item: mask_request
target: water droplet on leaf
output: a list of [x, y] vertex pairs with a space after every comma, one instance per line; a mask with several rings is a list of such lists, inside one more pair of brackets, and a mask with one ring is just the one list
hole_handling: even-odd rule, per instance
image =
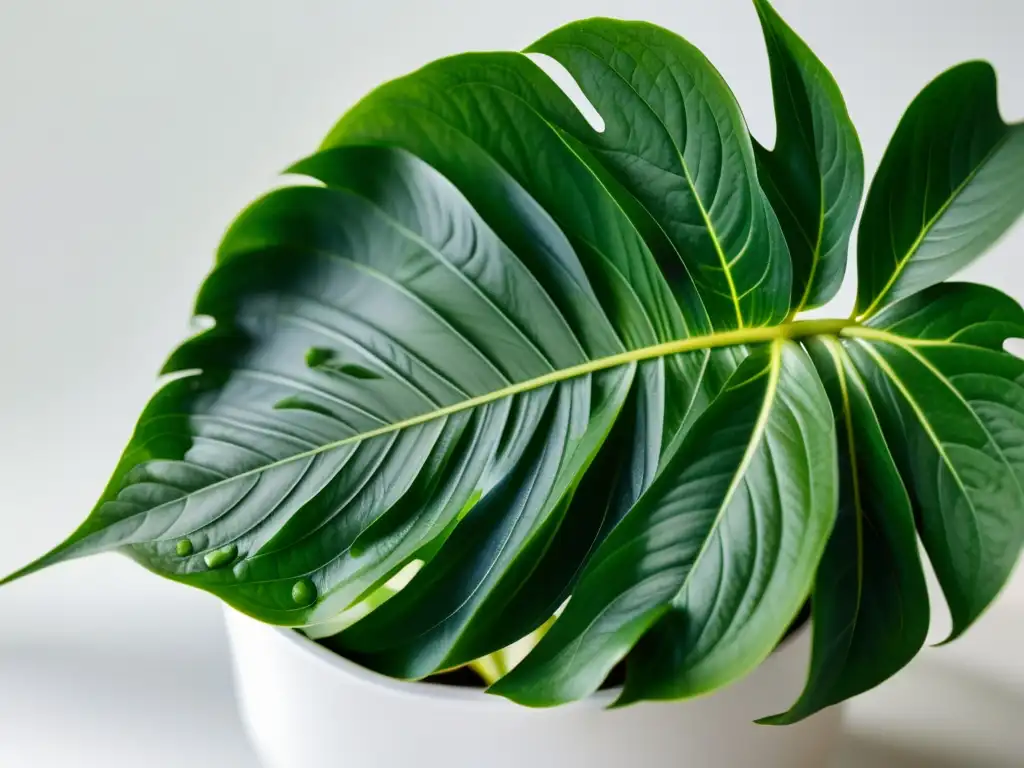
[[294, 584], [291, 592], [293, 601], [298, 605], [303, 606], [308, 606], [316, 600], [316, 588], [309, 579], [302, 579]]
[[238, 552], [237, 545], [232, 544], [208, 553], [204, 556], [205, 563], [209, 568], [214, 569], [226, 566], [233, 562], [237, 557]]
[[330, 362], [334, 357], [334, 352], [330, 349], [319, 347], [313, 347], [307, 351], [305, 360], [308, 367], [312, 368], [316, 368]]

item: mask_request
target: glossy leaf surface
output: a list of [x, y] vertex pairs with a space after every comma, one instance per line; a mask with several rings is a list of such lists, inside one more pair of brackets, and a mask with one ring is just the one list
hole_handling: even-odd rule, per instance
[[587, 131], [579, 136], [665, 233], [688, 270], [716, 329], [766, 325], [780, 322], [788, 315], [792, 268], [781, 226], [758, 183], [753, 148], [739, 106], [719, 73], [697, 49], [683, 39], [649, 24], [596, 19], [567, 25], [536, 42], [527, 50], [550, 56], [566, 68], [605, 121], [603, 132]]
[[[377, 88], [342, 117], [317, 152], [289, 169], [306, 183], [275, 190], [250, 206], [228, 230], [195, 307], [213, 325], [174, 351], [107, 488], [85, 523], [57, 548], [5, 581], [75, 557], [120, 550], [158, 574], [214, 593], [234, 607], [269, 623], [301, 628], [337, 652], [394, 677], [420, 679], [464, 665], [502, 675], [509, 659], [526, 657], [490, 689], [527, 705], [548, 706], [588, 696], [624, 663], [626, 684], [618, 703], [697, 696], [739, 680], [769, 655], [811, 597], [814, 647], [806, 689], [791, 710], [766, 722], [793, 722], [878, 684], [906, 664], [922, 644], [929, 611], [915, 535], [922, 538], [961, 633], [993, 601], [1024, 545], [1024, 363], [1003, 350], [1005, 339], [1024, 334], [1024, 311], [1008, 297], [977, 285], [936, 284], [993, 241], [1024, 206], [1018, 130], [997, 118], [994, 79], [983, 64], [962, 65], [927, 88], [903, 120], [870, 193], [860, 237], [860, 319], [793, 320], [793, 314], [828, 300], [838, 285], [863, 180], [859, 147], [837, 87], [820, 61], [763, 0], [756, 0], [770, 53], [779, 137], [771, 153], [754, 144], [732, 93], [706, 58], [684, 39], [650, 24], [597, 19], [568, 24], [521, 52], [475, 53], [446, 58]], [[546, 73], [562, 67], [599, 115], [593, 125]]]
[[973, 623], [1005, 584], [1024, 547], [1024, 399], [1024, 362], [1002, 350], [1006, 338], [1024, 336], [1024, 310], [1010, 298], [990, 288], [968, 284], [944, 284], [898, 303], [878, 316], [845, 347], [864, 375], [916, 510], [920, 533], [948, 602], [953, 620], [952, 638], [959, 635]]
[[817, 338], [807, 345], [830, 398], [837, 423], [840, 491], [837, 522], [818, 569], [812, 596], [812, 657], [808, 685], [797, 703], [787, 712], [763, 721], [772, 724], [788, 724], [802, 719], [819, 710], [864, 692], [893, 675], [916, 655], [924, 643], [930, 625], [929, 598], [919, 557], [912, 509], [862, 377], [837, 339]]
[[864, 181], [864, 162], [859, 140], [841, 93], [830, 72], [796, 33], [782, 20], [768, 2], [755, 1], [769, 54], [777, 127], [775, 147], [770, 151], [755, 142], [760, 180], [783, 226], [793, 263], [793, 312], [819, 307], [835, 296], [845, 276], [849, 241], [860, 204]]
[[530, 657], [494, 687], [498, 693], [532, 705], [553, 705], [593, 693], [613, 666], [642, 638], [629, 662], [623, 702], [643, 698], [675, 698], [704, 693], [742, 676], [769, 654], [804, 601], [836, 511], [835, 444], [829, 403], [807, 356], [796, 344], [778, 342], [770, 349], [748, 358], [713, 406], [696, 423], [657, 480], [594, 555], [567, 608]]
[[943, 73], [925, 88], [906, 111], [888, 147], [868, 194], [858, 234], [858, 290], [856, 315], [868, 317], [889, 304], [950, 277], [990, 247], [1024, 211], [1024, 124], [1007, 125], [999, 115], [995, 71], [986, 62], [968, 62]]

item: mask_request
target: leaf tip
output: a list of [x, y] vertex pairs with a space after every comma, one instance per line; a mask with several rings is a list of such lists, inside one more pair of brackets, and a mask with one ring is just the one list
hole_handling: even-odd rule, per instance
[[757, 719], [753, 722], [757, 725], [768, 726], [783, 726], [793, 724], [803, 719], [803, 716], [795, 715], [793, 709], [789, 711]]
[[66, 546], [62, 544], [21, 568], [6, 576], [0, 579], [0, 587], [3, 587], [58, 563], [62, 560], [61, 554]]
[[619, 710], [641, 702], [649, 698], [638, 690], [638, 686], [630, 683], [628, 674], [624, 685], [621, 692], [608, 707], [609, 710]]

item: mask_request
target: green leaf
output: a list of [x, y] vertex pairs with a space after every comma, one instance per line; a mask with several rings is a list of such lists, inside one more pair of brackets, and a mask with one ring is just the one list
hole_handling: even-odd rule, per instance
[[889, 304], [945, 280], [985, 251], [1015, 222], [1024, 209], [1024, 124], [1007, 125], [999, 115], [995, 72], [987, 62], [968, 62], [948, 70], [927, 86], [909, 107], [890, 142], [868, 194], [858, 234], [858, 293], [855, 314], [865, 319]]
[[566, 25], [531, 45], [528, 51], [547, 55], [564, 65], [605, 121], [603, 132], [567, 125], [652, 217], [671, 242], [689, 272], [716, 329], [766, 325], [780, 322], [788, 315], [792, 269], [786, 244], [777, 218], [759, 186], [752, 144], [737, 102], [721, 76], [699, 50], [675, 34], [649, 24], [593, 19]]
[[607, 375], [609, 392], [598, 392], [590, 380], [582, 379], [559, 386], [557, 393], [546, 391], [523, 397], [537, 423], [516, 467], [469, 511], [437, 554], [405, 589], [350, 629], [325, 643], [377, 670], [396, 677], [418, 679], [439, 670], [460, 666], [508, 644], [489, 639], [487, 629], [481, 642], [473, 631], [478, 624], [488, 628], [497, 626], [517, 639], [533, 630], [551, 616], [552, 608], [524, 626], [514, 621], [505, 608], [545, 550], [565, 510], [565, 498], [603, 441], [632, 381], [631, 370]]
[[755, 0], [768, 50], [777, 124], [775, 148], [770, 151], [754, 142], [759, 177], [785, 233], [793, 264], [793, 313], [826, 304], [838, 292], [845, 273], [850, 235], [858, 212], [864, 184], [864, 163], [860, 143], [841, 93], [830, 72], [798, 35], [787, 25], [766, 0]]
[[[494, 650], [543, 624], [564, 599], [593, 551], [652, 482], [665, 456], [718, 392], [750, 344], [782, 337], [776, 328], [730, 333], [742, 305], [760, 322], [786, 313], [761, 311], [779, 274], [788, 279], [788, 254], [761, 247], [779, 233], [754, 183], [752, 153], [736, 105], [707, 62], [680, 41], [679, 77], [687, 66], [709, 82], [710, 96], [725, 122], [708, 149], [724, 158], [723, 202], [708, 213], [704, 246], [718, 243], [714, 221], [728, 223], [730, 242], [750, 241], [749, 253], [727, 252], [758, 276], [724, 320], [710, 315], [672, 240], [587, 143], [594, 134], [570, 100], [526, 56], [482, 53], [440, 62], [379, 89], [344, 117], [317, 154], [291, 168], [321, 185], [280, 190], [255, 203], [229, 230], [196, 307], [216, 325], [174, 352], [164, 370], [175, 377], [150, 402], [104, 495], [87, 522], [64, 543], [18, 575], [70, 558], [118, 548], [154, 571], [207, 590], [262, 620], [288, 625], [326, 622], [372, 594], [414, 559], [427, 562], [408, 587], [333, 641], [400, 675], [416, 677]], [[702, 153], [695, 132], [686, 151]]]
[[648, 491], [595, 553], [566, 608], [532, 654], [490, 690], [530, 706], [548, 706], [578, 699], [596, 690], [612, 667], [630, 652], [626, 686], [619, 704], [641, 699], [681, 698], [713, 690], [748, 673], [772, 651], [805, 600], [835, 515], [836, 495], [834, 424], [827, 397], [806, 354], [796, 344], [778, 342], [746, 359], [715, 403], [700, 417]]
[[[491, 690], [527, 704], [548, 705], [587, 696], [625, 659], [627, 684], [618, 703], [700, 695], [739, 679], [771, 653], [813, 592], [814, 649], [808, 686], [793, 709], [769, 721], [792, 722], [876, 684], [906, 663], [920, 645], [928, 613], [912, 525], [916, 522], [952, 608], [957, 635], [991, 602], [1024, 547], [1024, 365], [1001, 347], [1024, 329], [1023, 310], [1001, 294], [974, 286], [939, 286], [902, 298], [990, 242], [1019, 211], [1022, 188], [1009, 172], [1018, 132], [999, 121], [981, 64], [955, 70], [911, 109], [872, 193], [878, 199], [860, 254], [910, 242], [890, 214], [924, 210], [932, 224], [896, 271], [863, 270], [868, 320], [792, 320], [834, 292], [862, 182], [856, 137], [830, 74], [764, 1], [758, 0], [773, 69], [780, 138], [772, 153], [753, 145], [735, 99], [711, 64], [682, 38], [648, 24], [595, 19], [560, 28], [521, 53], [477, 53], [447, 58], [378, 88], [344, 115], [315, 154], [289, 168], [308, 183], [276, 190], [251, 205], [227, 231], [195, 306], [213, 325], [174, 350], [105, 491], [84, 524], [55, 549], [1, 583], [66, 560], [116, 549], [161, 575], [204, 590], [268, 624], [301, 627], [327, 647], [389, 675], [417, 680], [467, 663], [497, 676], [526, 654]], [[542, 67], [563, 65], [601, 116], [595, 129]], [[936, 117], [936, 99], [956, 107]]]
[[993, 289], [969, 284], [943, 284], [901, 301], [871, 320], [869, 328], [853, 329], [844, 345], [866, 381], [913, 503], [921, 536], [947, 600], [954, 621], [951, 639], [963, 633], [993, 600], [1010, 575], [1024, 546], [1024, 403], [1024, 362], [1001, 350], [1007, 336], [1024, 336], [1024, 311], [1013, 300]]
[[[340, 120], [323, 144], [324, 148], [370, 143], [400, 147], [420, 157], [453, 181], [499, 236], [545, 281], [563, 281], [552, 293], [557, 298], [574, 290], [559, 273], [546, 277], [552, 255], [573, 249], [581, 255], [581, 265], [603, 309], [618, 320], [626, 344], [639, 346], [711, 332], [712, 323], [675, 248], [650, 224], [642, 206], [617, 182], [580, 140], [596, 134], [564, 93], [527, 57], [512, 53], [480, 53], [446, 58], [384, 85], [367, 96]], [[735, 365], [735, 360], [709, 361], [707, 352], [650, 363], [641, 374], [651, 378], [651, 387], [666, 389], [663, 439], [667, 443], [688, 415], [706, 406]], [[292, 170], [323, 178], [322, 171], [304, 163]], [[652, 412], [646, 420], [662, 423], [662, 416]], [[508, 126], [515, 126], [515, 140], [509, 140]]]
[[863, 380], [838, 341], [825, 337], [808, 341], [809, 351], [828, 392], [837, 421], [840, 475], [840, 497], [837, 521], [818, 569], [812, 597], [813, 644], [809, 678], [803, 694], [788, 712], [761, 721], [770, 724], [792, 724], [822, 709], [866, 691], [892, 676], [915, 656], [924, 643], [929, 627], [929, 598], [917, 548], [917, 539], [910, 502], [894, 463]]
[[[106, 492], [87, 522], [58, 548], [22, 572], [116, 547], [163, 575], [206, 589], [264, 621], [295, 626], [326, 621], [366, 596], [414, 558], [429, 560], [410, 587], [371, 615], [380, 628], [374, 664], [414, 678], [494, 650], [546, 622], [594, 546], [654, 477], [664, 441], [665, 368], [638, 379], [641, 369], [691, 349], [707, 364], [707, 348], [774, 338], [775, 330], [678, 339], [625, 349], [635, 314], [605, 314], [574, 251], [564, 243], [533, 263], [510, 251], [451, 184], [419, 159], [390, 148], [340, 146], [297, 167], [323, 181], [325, 186], [282, 188], [254, 204], [229, 230], [197, 303], [197, 312], [215, 319], [215, 327], [182, 345], [169, 359], [164, 372], [178, 375], [150, 403]], [[600, 465], [621, 464], [616, 482], [582, 479], [626, 405], [632, 410]], [[573, 491], [582, 484], [591, 499], [606, 491], [616, 504], [594, 523], [589, 505], [573, 503]], [[388, 630], [388, 616], [415, 596], [424, 633], [410, 636], [408, 615]], [[557, 245], [562, 234], [524, 201], [523, 222]], [[570, 560], [548, 546], [581, 529], [591, 538]], [[381, 377], [338, 375], [351, 364]], [[338, 639], [359, 645], [360, 629]]]
[[[336, 614], [449, 530], [472, 500], [489, 494], [536, 459], [526, 448], [553, 435], [534, 435], [558, 403], [560, 449], [552, 448], [550, 461], [582, 469], [592, 449], [575, 452], [577, 446], [607, 431], [609, 418], [624, 401], [635, 366], [626, 359], [611, 373], [616, 386], [593, 383], [583, 370], [548, 380], [544, 376], [623, 349], [584, 283], [571, 296], [578, 316], [566, 318], [518, 259], [497, 239], [448, 182], [420, 161], [389, 149], [337, 150], [353, 168], [348, 189], [298, 187], [279, 190], [252, 206], [229, 231], [196, 308], [217, 321], [214, 329], [186, 343], [170, 358], [166, 372], [193, 372], [166, 385], [146, 410], [111, 485], [87, 524], [39, 565], [119, 547], [154, 570], [214, 592], [242, 610], [274, 623], [301, 624]], [[344, 377], [322, 369], [322, 349], [330, 345], [361, 366], [388, 373], [380, 379]], [[293, 586], [302, 579], [313, 583], [318, 600], [300, 606], [293, 600]], [[205, 556], [229, 547], [238, 554], [232, 562], [217, 557], [212, 568]], [[542, 519], [561, 503], [554, 490], [538, 513]], [[177, 544], [191, 541], [192, 555], [179, 557]], [[590, 422], [591, 409], [605, 420], [596, 428]], [[571, 326], [586, 317], [586, 333]], [[515, 382], [528, 382], [519, 399]], [[313, 407], [295, 408], [297, 398]]]

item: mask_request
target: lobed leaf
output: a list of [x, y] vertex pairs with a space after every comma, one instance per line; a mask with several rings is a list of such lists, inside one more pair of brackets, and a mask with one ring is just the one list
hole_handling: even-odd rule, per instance
[[837, 423], [840, 488], [837, 521], [817, 571], [812, 598], [812, 655], [808, 681], [800, 699], [786, 712], [761, 721], [770, 724], [791, 724], [825, 708], [868, 690], [898, 672], [922, 647], [930, 625], [929, 597], [919, 556], [912, 509], [863, 379], [838, 340], [824, 337], [810, 340], [807, 345], [831, 401]]
[[795, 313], [827, 301], [838, 286], [864, 177], [858, 140], [831, 74], [764, 0], [755, 0], [768, 45], [779, 130], [772, 152], [752, 142], [735, 99], [713, 66], [688, 42], [653, 25], [597, 19], [565, 25], [529, 48], [562, 64], [601, 115], [600, 129], [523, 53], [479, 53], [448, 58], [379, 87], [340, 119], [317, 153], [290, 168], [310, 183], [274, 191], [250, 206], [227, 232], [195, 307], [215, 324], [175, 350], [98, 505], [70, 538], [10, 579], [71, 558], [117, 549], [159, 574], [201, 588], [265, 622], [303, 628], [325, 645], [384, 673], [415, 680], [465, 664], [506, 672], [479, 659], [544, 634], [537, 647], [490, 689], [524, 704], [547, 706], [587, 696], [624, 660], [627, 680], [619, 702], [698, 696], [740, 679], [772, 652], [812, 593], [813, 651], [806, 689], [791, 709], [765, 722], [794, 722], [879, 683], [907, 663], [923, 643], [929, 608], [915, 538], [915, 524], [950, 604], [957, 636], [992, 602], [1024, 548], [1024, 363], [1003, 350], [1007, 338], [1024, 335], [1024, 309], [992, 288], [940, 282], [990, 244], [1022, 210], [1020, 129], [999, 119], [991, 68], [970, 62], [938, 78], [910, 107], [871, 187], [859, 237], [859, 319], [795, 321]]
[[755, 142], [754, 147], [760, 181], [781, 223], [793, 262], [793, 313], [823, 305], [836, 295], [845, 275], [849, 241], [860, 204], [864, 182], [864, 162], [859, 140], [841, 93], [830, 72], [766, 0], [755, 0], [769, 54], [778, 136], [771, 152]]
[[572, 23], [543, 37], [527, 50], [552, 56], [566, 68], [604, 119], [604, 132], [583, 131], [580, 138], [649, 214], [671, 242], [695, 284], [716, 330], [781, 323], [788, 313], [792, 266], [779, 222], [758, 184], [753, 148], [742, 114], [728, 86], [707, 59], [687, 41], [651, 24], [593, 19]]
[[871, 320], [870, 327], [856, 331], [844, 346], [864, 377], [912, 500], [921, 536], [947, 600], [954, 621], [951, 639], [963, 633], [980, 615], [1007, 581], [1024, 547], [1024, 444], [1019, 438], [1024, 425], [1024, 362], [1001, 349], [1006, 337], [1024, 335], [1024, 312], [1017, 303], [994, 289], [968, 284], [943, 284], [898, 303]]

